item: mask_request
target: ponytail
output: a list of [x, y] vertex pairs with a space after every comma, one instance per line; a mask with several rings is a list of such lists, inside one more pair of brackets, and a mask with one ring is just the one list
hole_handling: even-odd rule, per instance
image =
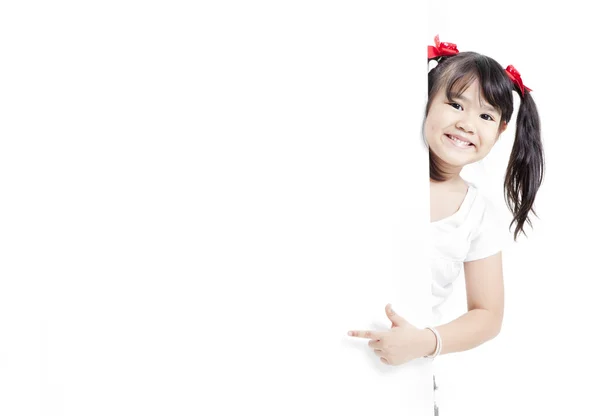
[[534, 200], [543, 180], [545, 164], [544, 159], [544, 152], [541, 137], [539, 114], [535, 103], [528, 90], [522, 91], [515, 85], [515, 89], [521, 98], [521, 102], [516, 121], [516, 134], [504, 181], [504, 198], [513, 216], [509, 228], [515, 224], [514, 241], [521, 232], [527, 236], [524, 230], [525, 221], [531, 226], [530, 212], [537, 216], [534, 207]]

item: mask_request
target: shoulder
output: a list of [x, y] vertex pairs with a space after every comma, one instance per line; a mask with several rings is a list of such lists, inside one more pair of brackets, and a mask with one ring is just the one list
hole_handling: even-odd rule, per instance
[[498, 206], [476, 186], [471, 184], [473, 195], [471, 207], [469, 214], [471, 229], [469, 240], [470, 247], [466, 257], [465, 261], [471, 261], [483, 258], [488, 257], [501, 251], [508, 241], [508, 226], [504, 222]]
[[469, 192], [471, 194], [471, 198], [469, 198], [470, 207], [469, 212], [469, 217], [474, 224], [480, 223], [488, 219], [500, 217], [498, 208], [491, 198], [487, 195], [475, 184], [468, 182]]

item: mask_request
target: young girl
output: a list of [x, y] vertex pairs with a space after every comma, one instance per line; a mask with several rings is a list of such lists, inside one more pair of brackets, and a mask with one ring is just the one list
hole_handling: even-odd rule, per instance
[[[424, 356], [433, 359], [438, 355], [464, 351], [474, 348], [494, 338], [500, 332], [504, 310], [502, 252], [505, 234], [498, 215], [490, 202], [473, 183], [465, 181], [460, 175], [463, 167], [481, 160], [491, 151], [513, 116], [513, 91], [520, 97], [520, 105], [516, 120], [516, 133], [504, 180], [504, 197], [513, 217], [509, 227], [514, 226], [514, 241], [524, 230], [525, 223], [531, 224], [530, 214], [536, 214], [533, 205], [543, 178], [544, 160], [538, 112], [529, 88], [525, 86], [518, 71], [511, 65], [505, 68], [492, 58], [473, 52], [459, 52], [455, 44], [440, 43], [436, 35], [435, 46], [428, 47], [428, 61], [437, 60], [437, 65], [428, 73], [428, 97], [423, 128], [425, 142], [429, 150], [430, 170], [430, 224], [432, 236], [432, 285], [434, 324], [430, 327], [419, 329], [394, 313], [389, 304], [385, 310], [393, 325], [389, 331], [349, 331], [350, 336], [369, 338], [369, 345], [385, 364], [398, 365]], [[461, 270], [464, 270], [468, 312], [441, 326], [440, 306], [446, 301]], [[434, 414], [440, 414], [435, 399], [436, 382], [434, 374]]]

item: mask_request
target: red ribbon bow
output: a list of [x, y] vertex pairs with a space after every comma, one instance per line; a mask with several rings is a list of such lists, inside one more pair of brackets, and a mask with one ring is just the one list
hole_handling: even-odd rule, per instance
[[509, 65], [505, 70], [510, 79], [518, 86], [521, 91], [522, 95], [524, 95], [526, 89], [528, 91], [532, 91], [532, 90], [524, 85], [520, 74], [513, 65]]
[[428, 45], [428, 59], [436, 58], [442, 56], [446, 56], [455, 55], [459, 53], [458, 49], [456, 44], [445, 42], [439, 42], [439, 35], [436, 35], [434, 39], [435, 43], [435, 46]]

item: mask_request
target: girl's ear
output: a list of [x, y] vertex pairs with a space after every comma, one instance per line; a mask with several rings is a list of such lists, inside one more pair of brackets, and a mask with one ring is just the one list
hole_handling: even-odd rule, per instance
[[507, 127], [507, 123], [508, 122], [504, 121], [500, 124], [499, 131], [499, 135], [503, 133], [506, 129]]
[[497, 141], [500, 137], [501, 134], [506, 130], [507, 126], [507, 122], [506, 121], [502, 121], [499, 127], [498, 134], [496, 140]]

